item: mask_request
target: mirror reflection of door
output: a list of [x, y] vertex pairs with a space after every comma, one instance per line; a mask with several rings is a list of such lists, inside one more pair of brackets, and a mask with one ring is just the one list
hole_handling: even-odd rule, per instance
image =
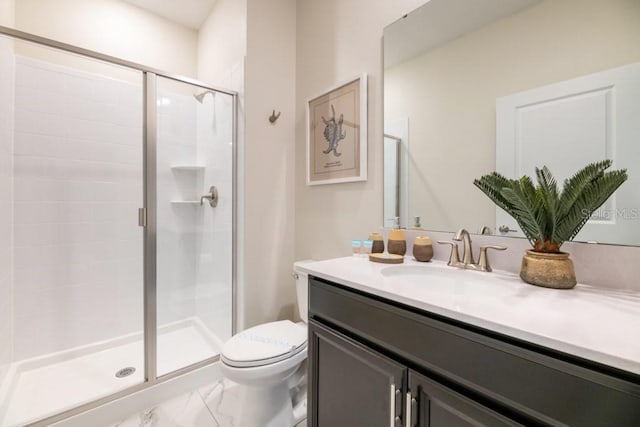
[[[589, 163], [609, 159], [615, 160], [613, 168], [626, 168], [631, 170], [640, 163], [640, 151], [637, 147], [640, 140], [640, 122], [632, 107], [640, 97], [640, 63], [608, 70], [498, 98], [496, 105], [496, 170], [508, 177], [535, 176], [535, 168], [546, 165], [552, 172], [561, 188], [563, 181]], [[631, 173], [627, 182], [595, 213], [577, 236], [577, 240], [600, 242], [614, 241], [623, 244], [631, 244], [640, 241], [640, 229], [637, 225], [640, 196], [636, 191], [640, 186], [640, 175]], [[496, 224], [516, 231], [508, 234], [524, 237], [515, 221], [501, 209], [496, 209]]]
[[[398, 217], [402, 227], [409, 227], [408, 187], [408, 172], [409, 174], [408, 159], [409, 127], [408, 117], [394, 120], [387, 120], [384, 124], [384, 151], [383, 156], [384, 168], [384, 227], [393, 227], [395, 222], [395, 218]], [[420, 216], [417, 213], [413, 216]]]

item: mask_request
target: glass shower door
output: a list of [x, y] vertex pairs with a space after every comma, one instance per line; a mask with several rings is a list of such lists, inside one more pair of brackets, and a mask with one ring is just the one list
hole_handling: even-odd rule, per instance
[[157, 375], [161, 376], [211, 358], [219, 354], [222, 343], [232, 335], [233, 197], [233, 107], [233, 96], [224, 93], [158, 76], [157, 81], [156, 216], [157, 220], [156, 277], [157, 317], [156, 339], [157, 345]]
[[29, 424], [46, 425], [171, 379], [173, 371], [182, 374], [216, 360], [223, 342], [231, 336], [233, 325], [235, 110], [235, 93], [162, 77], [146, 67], [12, 30], [1, 30], [0, 49], [0, 138], [0, 370], [0, 427], [12, 427]]
[[137, 211], [143, 200], [143, 173], [142, 72], [20, 41], [11, 41], [3, 37], [0, 67], [3, 71], [0, 95], [2, 149], [0, 154], [3, 221], [10, 226], [10, 232], [2, 234], [3, 271], [9, 271], [9, 280], [0, 281], [0, 346], [5, 369], [0, 369], [0, 426], [24, 425], [144, 383], [143, 320], [143, 230], [138, 224]]

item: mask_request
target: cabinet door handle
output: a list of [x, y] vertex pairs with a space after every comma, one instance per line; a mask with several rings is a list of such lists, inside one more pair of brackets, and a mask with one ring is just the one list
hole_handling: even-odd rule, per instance
[[412, 396], [410, 391], [409, 390], [406, 394], [405, 411], [405, 427], [410, 427], [412, 426], [411, 421], [411, 408]]
[[390, 427], [395, 427], [396, 419], [395, 411], [396, 405], [396, 388], [395, 384], [391, 384], [390, 389]]

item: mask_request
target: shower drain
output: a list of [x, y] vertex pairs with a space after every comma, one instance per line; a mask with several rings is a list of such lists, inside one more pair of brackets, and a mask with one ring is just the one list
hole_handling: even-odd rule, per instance
[[117, 378], [121, 378], [129, 376], [133, 374], [136, 370], [134, 367], [127, 367], [117, 371], [115, 375]]

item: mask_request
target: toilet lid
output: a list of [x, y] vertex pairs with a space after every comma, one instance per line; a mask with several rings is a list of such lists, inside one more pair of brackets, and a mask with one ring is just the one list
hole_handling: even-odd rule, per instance
[[259, 325], [248, 329], [235, 335], [224, 344], [221, 355], [222, 361], [230, 366], [245, 367], [260, 366], [277, 362], [288, 358], [298, 353], [306, 348], [307, 338], [307, 330], [305, 326], [294, 323], [288, 320], [283, 320]]

